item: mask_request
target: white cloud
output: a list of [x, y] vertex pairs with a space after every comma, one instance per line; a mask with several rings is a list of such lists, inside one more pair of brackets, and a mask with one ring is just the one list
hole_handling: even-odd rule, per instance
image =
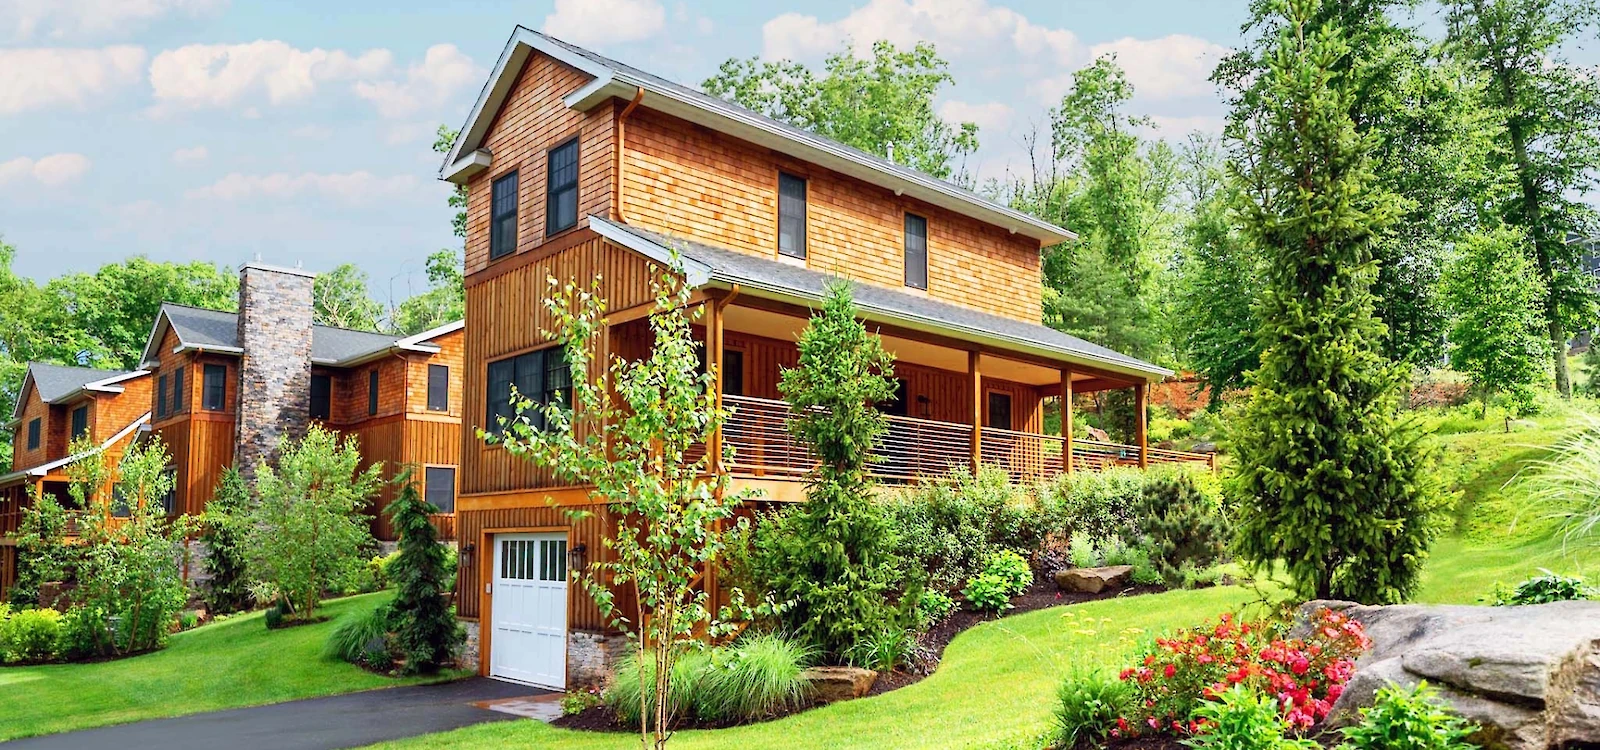
[[555, 0], [554, 11], [545, 18], [542, 29], [545, 33], [578, 45], [595, 45], [636, 41], [652, 37], [664, 28], [666, 17], [665, 9], [659, 0]]
[[39, 49], [0, 49], [0, 91], [0, 116], [61, 105], [85, 106], [119, 88], [138, 84], [146, 57], [145, 50], [136, 46], [113, 46], [100, 49], [43, 48]]
[[58, 153], [39, 158], [19, 157], [0, 163], [0, 186], [15, 184], [35, 183], [47, 187], [59, 187], [76, 180], [88, 172], [92, 163], [88, 157], [77, 153]]
[[1009, 126], [1013, 110], [1010, 106], [999, 102], [973, 103], [950, 99], [939, 106], [938, 113], [941, 118], [954, 125], [966, 122], [973, 122], [979, 127], [980, 136], [1005, 132]]
[[6, 0], [0, 19], [0, 29], [9, 28], [12, 37], [18, 40], [27, 40], [41, 33], [48, 38], [60, 39], [125, 35], [161, 17], [175, 13], [197, 16], [219, 10], [227, 4], [227, 0]]
[[826, 23], [811, 15], [786, 12], [763, 25], [763, 55], [768, 58], [814, 59], [837, 50], [848, 39], [858, 54], [882, 38], [904, 48], [922, 40], [934, 43], [945, 57], [1015, 56], [1046, 65], [1067, 65], [1081, 58], [1081, 48], [1075, 33], [1065, 29], [1054, 29], [1034, 24], [1019, 12], [981, 0], [871, 0], [839, 20]]
[[428, 137], [433, 134], [436, 126], [426, 122], [407, 122], [389, 124], [383, 128], [384, 142], [389, 145], [401, 145], [418, 141]]
[[280, 104], [302, 99], [312, 94], [322, 84], [336, 81], [369, 79], [381, 75], [392, 63], [392, 53], [383, 49], [368, 50], [356, 56], [341, 50], [297, 49], [282, 41], [260, 40], [243, 44], [196, 44], [165, 51], [156, 56], [150, 66], [150, 80], [159, 108], [227, 107], [263, 94], [271, 104]]
[[463, 89], [481, 81], [487, 74], [453, 44], [440, 44], [429, 48], [422, 61], [412, 64], [406, 72], [404, 80], [359, 81], [354, 84], [354, 91], [360, 97], [373, 103], [382, 117], [393, 119], [411, 117], [423, 111], [443, 105], [450, 97]]
[[1093, 46], [1090, 50], [1091, 59], [1107, 54], [1115, 54], [1117, 62], [1125, 71], [1137, 94], [1152, 99], [1165, 99], [1214, 95], [1214, 87], [1208, 80], [1218, 61], [1230, 52], [1228, 48], [1200, 38], [1184, 34], [1176, 34], [1154, 39], [1142, 40], [1131, 37]]
[[262, 175], [231, 173], [210, 185], [185, 192], [187, 199], [203, 200], [239, 201], [258, 198], [283, 200], [310, 195], [323, 198], [329, 198], [352, 204], [364, 203], [404, 193], [417, 187], [417, 179], [410, 175], [379, 177], [364, 170], [346, 173], [277, 173]]
[[185, 163], [201, 161], [207, 159], [209, 155], [208, 148], [202, 145], [186, 148], [180, 148], [175, 150], [172, 155], [172, 160], [176, 163]]

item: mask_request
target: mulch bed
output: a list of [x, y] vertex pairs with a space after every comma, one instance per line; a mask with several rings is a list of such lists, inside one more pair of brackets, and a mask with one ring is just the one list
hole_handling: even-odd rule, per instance
[[[962, 610], [958, 610], [945, 620], [920, 636], [917, 649], [919, 660], [923, 662], [920, 669], [881, 673], [868, 693], [868, 697], [887, 693], [919, 682], [933, 672], [949, 643], [962, 632], [982, 623], [1052, 607], [1120, 597], [1157, 593], [1167, 589], [1160, 586], [1133, 586], [1121, 590], [1089, 594], [1060, 592], [1052, 579], [1035, 580], [1027, 591], [1011, 600], [1012, 608], [1000, 615]], [[613, 732], [637, 731], [637, 726], [622, 726], [614, 713], [605, 705], [597, 705], [576, 714], [563, 716], [551, 722], [553, 726], [570, 729]], [[673, 729], [706, 729], [723, 728], [728, 724], [684, 721]], [[1178, 744], [1126, 745], [1129, 749], [1148, 750], [1184, 747]], [[803, 705], [793, 710], [770, 716], [769, 720], [811, 709], [815, 705]]]

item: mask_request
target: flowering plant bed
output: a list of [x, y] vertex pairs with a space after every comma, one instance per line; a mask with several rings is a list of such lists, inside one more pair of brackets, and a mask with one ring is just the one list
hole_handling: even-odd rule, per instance
[[1132, 687], [1132, 699], [1111, 734], [1114, 739], [1162, 736], [1185, 737], [1204, 732], [1205, 724], [1193, 716], [1202, 702], [1215, 699], [1237, 684], [1274, 698], [1285, 721], [1303, 733], [1325, 719], [1355, 669], [1355, 659], [1371, 645], [1360, 624], [1339, 612], [1321, 609], [1305, 638], [1287, 638], [1283, 625], [1266, 622], [1245, 622], [1224, 614], [1218, 623], [1184, 630], [1171, 637], [1155, 639], [1133, 666], [1123, 670], [1118, 677]]

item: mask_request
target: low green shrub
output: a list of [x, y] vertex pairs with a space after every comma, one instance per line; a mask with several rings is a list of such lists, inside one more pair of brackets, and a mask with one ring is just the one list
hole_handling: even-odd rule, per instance
[[277, 629], [283, 626], [283, 621], [287, 614], [287, 608], [281, 600], [274, 603], [265, 610], [264, 615], [264, 623], [268, 629]]
[[27, 609], [14, 612], [4, 621], [0, 644], [4, 649], [4, 657], [9, 662], [33, 662], [46, 661], [53, 658], [60, 633], [60, 613], [52, 609]]
[[998, 613], [1010, 608], [1010, 583], [1004, 578], [996, 574], [982, 573], [968, 581], [962, 592], [971, 607], [977, 610]]
[[1101, 471], [1081, 471], [1059, 475], [1041, 487], [1041, 501], [1051, 522], [1051, 530], [1065, 538], [1081, 535], [1097, 542], [1119, 537], [1128, 528], [1144, 492], [1145, 476], [1141, 470], [1129, 467], [1114, 467]]
[[846, 654], [846, 661], [852, 665], [878, 671], [889, 671], [907, 662], [914, 645], [912, 635], [906, 629], [890, 627], [879, 631], [859, 640]]
[[920, 630], [925, 630], [941, 622], [951, 614], [956, 606], [952, 597], [943, 592], [931, 589], [924, 589], [919, 596], [916, 608], [916, 615], [917, 625]]
[[1203, 569], [1223, 561], [1232, 532], [1219, 481], [1212, 472], [1192, 469], [1163, 468], [1150, 471], [1140, 500], [1136, 507], [1128, 536], [1132, 544], [1147, 551], [1149, 561], [1166, 584], [1176, 586], [1182, 582], [1182, 570], [1186, 565]]
[[1541, 575], [1532, 577], [1519, 584], [1512, 590], [1498, 583], [1488, 599], [1493, 606], [1534, 605], [1562, 601], [1584, 600], [1594, 598], [1595, 592], [1581, 577], [1561, 576], [1541, 567]]
[[561, 700], [562, 715], [567, 716], [579, 714], [593, 707], [605, 703], [602, 693], [593, 687], [587, 689], [566, 691]]
[[61, 618], [56, 650], [58, 658], [66, 660], [79, 660], [108, 653], [111, 646], [110, 636], [105, 626], [105, 615], [91, 607], [73, 606]]
[[1200, 732], [1195, 738], [1186, 742], [1188, 746], [1205, 750], [1320, 750], [1320, 745], [1309, 739], [1289, 737], [1290, 725], [1280, 714], [1276, 700], [1241, 685], [1235, 685], [1216, 700], [1203, 702], [1195, 712], [1193, 722], [1189, 728]]
[[984, 573], [995, 575], [1005, 582], [1007, 594], [1014, 597], [1024, 592], [1033, 583], [1033, 573], [1026, 559], [1011, 550], [1002, 550], [991, 555], [986, 562]]
[[1126, 565], [1133, 568], [1131, 579], [1133, 583], [1141, 585], [1161, 584], [1164, 579], [1153, 562], [1149, 550], [1141, 546], [1131, 545], [1116, 537], [1096, 542], [1084, 535], [1079, 535], [1072, 538], [1070, 551], [1072, 564], [1076, 567], [1093, 567]]
[[1452, 712], [1438, 699], [1436, 692], [1424, 682], [1409, 690], [1396, 685], [1388, 685], [1379, 690], [1371, 707], [1361, 710], [1361, 722], [1342, 730], [1346, 741], [1341, 750], [1468, 750], [1474, 746], [1464, 739], [1474, 732], [1473, 726]]
[[885, 503], [895, 537], [894, 552], [900, 558], [906, 574], [924, 578], [929, 588], [951, 591], [982, 571], [991, 555], [1007, 550], [1028, 559], [1041, 549], [1051, 522], [1029, 488], [1013, 484], [1005, 471], [993, 466], [982, 466], [976, 476], [963, 468], [952, 471], [949, 475], [924, 481], [900, 492]]
[[366, 612], [351, 612], [339, 618], [324, 645], [323, 657], [330, 660], [340, 660], [384, 671], [394, 663], [390, 655], [389, 637], [390, 607], [385, 605]]
[[[815, 654], [800, 642], [772, 634], [747, 636], [729, 646], [684, 651], [675, 661], [669, 689], [669, 726], [690, 718], [712, 723], [752, 722], [801, 705], [808, 697], [808, 684], [800, 676]], [[641, 677], [647, 705], [654, 705], [654, 664], [648, 661], [641, 666], [632, 653], [620, 660], [604, 700], [624, 724], [635, 725], [639, 722]]]
[[1083, 743], [1100, 747], [1117, 727], [1117, 719], [1124, 715], [1132, 698], [1132, 688], [1113, 674], [1079, 665], [1072, 668], [1058, 690], [1058, 704], [1056, 710], [1057, 747], [1072, 748]]

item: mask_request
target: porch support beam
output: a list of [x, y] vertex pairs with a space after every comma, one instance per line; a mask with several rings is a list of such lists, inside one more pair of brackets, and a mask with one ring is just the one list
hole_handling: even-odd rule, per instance
[[1138, 450], [1138, 464], [1141, 469], [1148, 468], [1147, 421], [1148, 423], [1147, 406], [1149, 385], [1145, 383], [1140, 383], [1134, 387], [1136, 422], [1136, 443]]
[[[719, 411], [723, 405], [723, 375], [724, 325], [723, 306], [719, 300], [709, 300], [703, 305], [706, 315], [705, 323], [706, 339], [706, 360], [713, 375], [712, 392], [713, 404]], [[710, 468], [713, 473], [720, 473], [722, 469], [723, 443], [723, 429], [719, 426], [712, 434], [708, 448], [711, 458]]]
[[1070, 474], [1073, 470], [1072, 442], [1073, 428], [1073, 414], [1072, 405], [1073, 395], [1072, 370], [1063, 368], [1060, 372], [1061, 380], [1060, 402], [1061, 414], [1061, 434], [1063, 439], [1062, 458], [1062, 469], [1064, 473]]
[[971, 387], [973, 409], [972, 416], [971, 463], [972, 472], [976, 474], [980, 466], [981, 460], [981, 432], [983, 420], [983, 397], [982, 378], [980, 362], [980, 353], [974, 350], [968, 352], [968, 368]]

